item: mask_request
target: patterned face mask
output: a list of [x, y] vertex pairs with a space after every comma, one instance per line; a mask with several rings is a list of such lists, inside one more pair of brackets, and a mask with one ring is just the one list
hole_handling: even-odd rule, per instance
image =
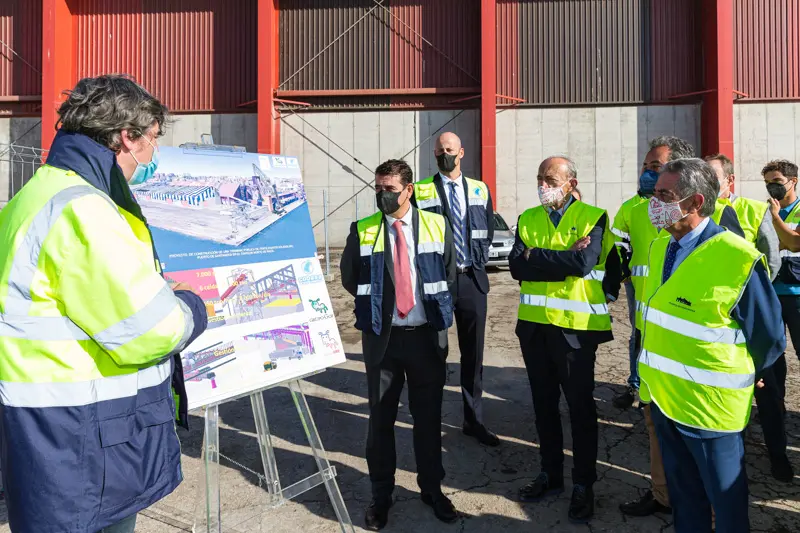
[[540, 186], [538, 189], [538, 193], [541, 204], [546, 207], [551, 207], [560, 203], [564, 199], [565, 195], [562, 187], [551, 187]]
[[679, 204], [690, 196], [675, 202], [668, 203], [662, 201], [655, 197], [651, 198], [648, 205], [648, 215], [653, 226], [660, 230], [671, 226], [687, 216], [688, 214], [683, 214]]

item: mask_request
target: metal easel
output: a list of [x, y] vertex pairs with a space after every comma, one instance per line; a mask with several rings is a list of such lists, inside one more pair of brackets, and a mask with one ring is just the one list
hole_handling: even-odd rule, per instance
[[[342, 533], [354, 533], [353, 525], [336, 480], [336, 469], [329, 462], [302, 388], [301, 380], [318, 372], [310, 374], [268, 387], [248, 394], [251, 403], [267, 489], [270, 495], [270, 507], [277, 507], [318, 486], [324, 484], [334, 508]], [[316, 473], [283, 489], [279, 477], [263, 395], [264, 391], [278, 386], [286, 386], [291, 393], [318, 469]], [[204, 488], [205, 515], [199, 525], [196, 515], [193, 533], [222, 533], [221, 500], [219, 481], [219, 465], [220, 461], [218, 404], [203, 407], [205, 423], [202, 453], [203, 468], [205, 477]], [[236, 152], [242, 149], [214, 144], [212, 136], [204, 133], [201, 145], [214, 146], [216, 150]]]

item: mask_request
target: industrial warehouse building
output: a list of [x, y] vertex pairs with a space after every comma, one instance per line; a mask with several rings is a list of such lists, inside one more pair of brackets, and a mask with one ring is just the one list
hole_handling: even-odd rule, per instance
[[[576, 160], [583, 199], [614, 212], [633, 191], [649, 138], [666, 134], [682, 135], [704, 154], [720, 151], [735, 156], [738, 193], [763, 199], [760, 169], [769, 158], [800, 159], [800, 0], [3, 0], [0, 4], [0, 144], [46, 148], [52, 138], [59, 95], [81, 77], [107, 73], [129, 73], [167, 104], [177, 115], [162, 144], [198, 142], [202, 133], [212, 133], [215, 142], [300, 157], [314, 224], [323, 219], [323, 190], [329, 200], [331, 245], [342, 245], [350, 222], [373, 211], [372, 169], [387, 158], [407, 158], [419, 178], [434, 173], [433, 142], [438, 132], [451, 130], [463, 137], [466, 174], [486, 181], [494, 192], [496, 209], [509, 221], [535, 202], [536, 165], [547, 155], [564, 152]], [[8, 147], [0, 149], [0, 206], [24, 181], [12, 176]], [[320, 245], [323, 225], [315, 227]]]

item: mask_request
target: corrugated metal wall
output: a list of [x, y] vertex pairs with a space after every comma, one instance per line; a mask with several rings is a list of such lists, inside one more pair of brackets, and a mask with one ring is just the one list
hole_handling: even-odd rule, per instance
[[697, 35], [697, 0], [575, 0], [553, 1], [530, 0], [519, 2], [519, 28], [512, 30], [511, 20], [499, 26], [501, 32], [518, 31], [520, 95], [529, 103], [553, 105], [574, 104], [659, 102], [673, 95], [701, 89], [700, 44]]
[[0, 114], [12, 113], [22, 115], [38, 114], [39, 103], [8, 102], [22, 96], [22, 100], [35, 99], [41, 95], [42, 23], [42, 1], [26, 0], [0, 0], [0, 54]]
[[735, 8], [735, 79], [734, 88], [747, 94], [747, 100], [776, 100], [800, 98], [800, 0], [777, 0], [773, 1], [753, 0], [734, 0]]
[[244, 110], [240, 105], [256, 99], [257, 67], [257, 0], [237, 0], [235, 9], [224, 0], [77, 0], [74, 4], [76, 46], [79, 51], [76, 64], [78, 77], [110, 73], [126, 73], [132, 75], [176, 112], [234, 112]]

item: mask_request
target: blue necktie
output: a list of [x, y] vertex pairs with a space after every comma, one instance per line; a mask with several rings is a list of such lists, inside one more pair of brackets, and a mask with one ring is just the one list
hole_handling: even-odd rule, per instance
[[663, 271], [662, 280], [662, 284], [666, 282], [669, 278], [672, 272], [675, 262], [677, 255], [678, 250], [680, 246], [678, 242], [671, 242], [669, 245], [666, 256]]
[[464, 231], [464, 225], [459, 198], [456, 191], [456, 182], [449, 181], [450, 191], [450, 196], [449, 200], [451, 209], [454, 238], [457, 254], [457, 261], [459, 265], [465, 265], [466, 261]]
[[562, 216], [557, 210], [553, 209], [551, 211], [549, 215], [552, 222], [555, 227], [557, 227], [562, 217]]

